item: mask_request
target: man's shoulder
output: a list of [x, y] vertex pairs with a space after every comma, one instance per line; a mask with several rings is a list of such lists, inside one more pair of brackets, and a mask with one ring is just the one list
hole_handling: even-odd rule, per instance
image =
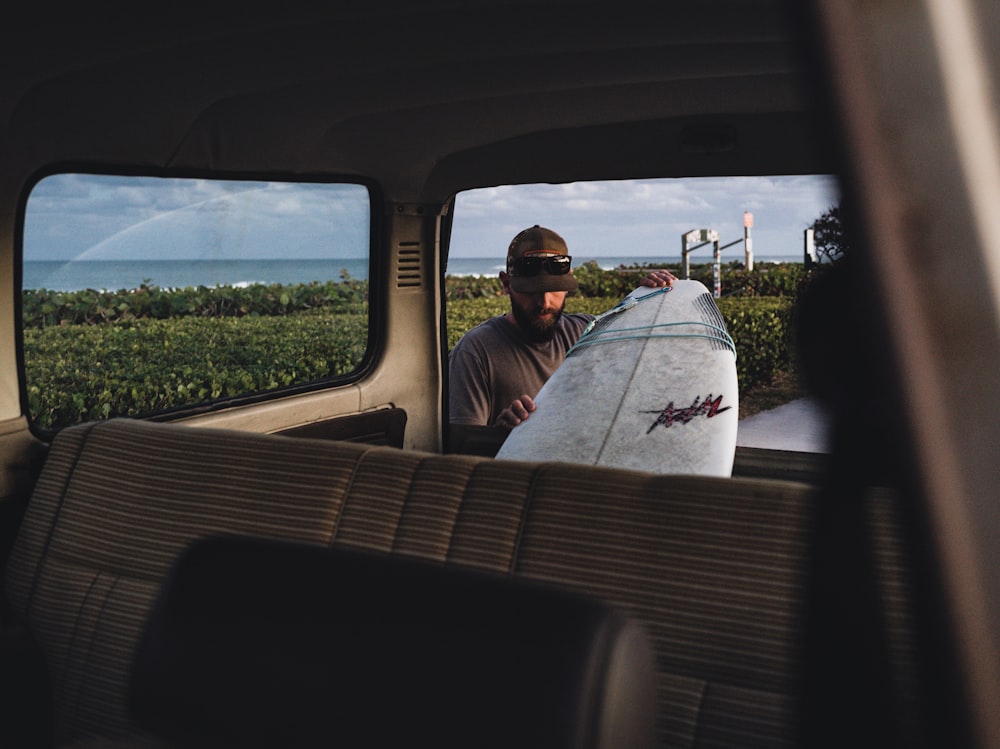
[[496, 315], [481, 322], [470, 329], [465, 335], [468, 336], [471, 334], [479, 336], [486, 335], [494, 335], [504, 331], [510, 323], [506, 320], [505, 315]]
[[594, 320], [596, 316], [588, 313], [564, 313], [560, 319], [563, 325], [578, 330], [583, 330], [588, 324]]
[[487, 319], [471, 328], [465, 332], [456, 344], [456, 348], [463, 345], [468, 346], [481, 341], [493, 340], [505, 333], [505, 326], [509, 325], [502, 314]]

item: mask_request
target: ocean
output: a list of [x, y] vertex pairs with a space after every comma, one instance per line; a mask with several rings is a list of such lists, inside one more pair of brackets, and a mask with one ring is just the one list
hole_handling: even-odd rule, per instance
[[[369, 272], [367, 258], [349, 258], [345, 259], [193, 260], [112, 261], [26, 261], [23, 265], [22, 287], [26, 289], [45, 288], [54, 291], [70, 291], [86, 289], [112, 290], [133, 289], [145, 283], [166, 289], [193, 286], [246, 286], [254, 284], [291, 284], [340, 280], [345, 272], [351, 279], [366, 280]], [[503, 261], [495, 258], [457, 258], [450, 258], [446, 272], [450, 275], [476, 275], [495, 276], [504, 268]], [[604, 269], [636, 264], [677, 269], [681, 264], [680, 256], [666, 257], [602, 257], [592, 258], [574, 257], [575, 266], [594, 260]], [[757, 263], [776, 262], [802, 262], [797, 258], [764, 258], [754, 258]], [[692, 264], [711, 262], [709, 257], [692, 257]], [[736, 259], [724, 257], [723, 263]]]

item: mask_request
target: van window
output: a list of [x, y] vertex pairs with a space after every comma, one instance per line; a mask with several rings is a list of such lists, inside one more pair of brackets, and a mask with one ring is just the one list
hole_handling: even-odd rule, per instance
[[597, 315], [613, 307], [635, 287], [646, 269], [664, 268], [702, 282], [712, 294], [735, 342], [740, 392], [738, 446], [816, 453], [827, 452], [827, 417], [806, 391], [799, 369], [792, 326], [797, 297], [811, 280], [840, 260], [846, 245], [839, 217], [839, 186], [835, 176], [819, 174], [630, 180], [500, 186], [468, 191], [457, 194], [446, 274], [448, 309], [448, 349], [455, 346], [464, 333], [487, 318], [510, 311], [510, 298], [502, 296], [497, 272], [505, 269], [506, 246], [520, 229], [536, 224], [555, 230], [566, 240], [579, 288], [566, 297], [565, 312]]
[[48, 430], [87, 420], [170, 411], [351, 378], [366, 359], [369, 338], [370, 196], [367, 187], [358, 184], [300, 183], [72, 174], [47, 175], [34, 186], [26, 203], [23, 227], [21, 294], [22, 343], [28, 412], [35, 426]]

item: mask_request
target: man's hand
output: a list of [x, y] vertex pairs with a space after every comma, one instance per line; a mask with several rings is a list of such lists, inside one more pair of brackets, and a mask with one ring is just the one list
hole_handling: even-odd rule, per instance
[[499, 414], [495, 423], [496, 426], [501, 426], [511, 429], [523, 422], [536, 407], [534, 401], [530, 396], [524, 394], [514, 400], [510, 406], [505, 409]]
[[661, 287], [672, 286], [677, 279], [672, 273], [667, 270], [653, 270], [640, 280], [639, 285], [649, 287]]

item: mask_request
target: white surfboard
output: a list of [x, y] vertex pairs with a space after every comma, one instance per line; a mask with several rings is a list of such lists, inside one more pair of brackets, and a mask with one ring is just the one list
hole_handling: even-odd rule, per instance
[[525, 460], [553, 460], [631, 468], [662, 473], [730, 476], [734, 461], [738, 420], [738, 391], [735, 347], [712, 295], [700, 281], [678, 279], [671, 288], [637, 288], [616, 307], [597, 317], [535, 398], [537, 410], [511, 432], [497, 454], [498, 459]]

